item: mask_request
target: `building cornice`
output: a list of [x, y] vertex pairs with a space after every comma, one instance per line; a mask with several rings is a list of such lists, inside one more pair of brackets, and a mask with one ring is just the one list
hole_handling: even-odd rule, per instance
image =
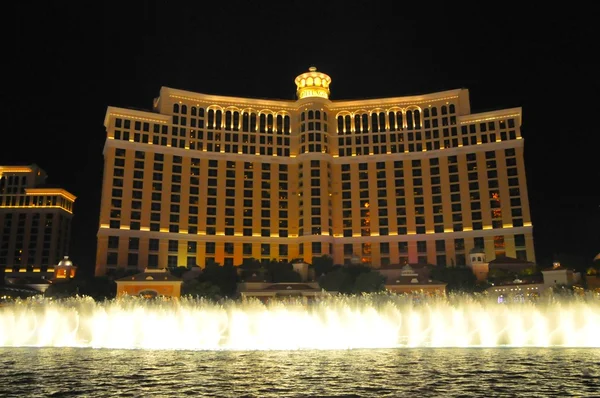
[[208, 104], [217, 103], [221, 105], [243, 108], [250, 108], [255, 107], [259, 108], [264, 107], [273, 107], [294, 110], [298, 107], [297, 101], [287, 100], [277, 100], [234, 97], [199, 93], [166, 87], [163, 86], [160, 91], [160, 97], [169, 97], [178, 100], [193, 101], [197, 102], [198, 106], [202, 103]]
[[462, 92], [466, 92], [469, 90], [463, 89], [456, 89], [434, 93], [410, 96], [383, 98], [374, 99], [346, 100], [341, 100], [333, 101], [330, 110], [334, 111], [339, 110], [344, 110], [350, 108], [372, 108], [384, 106], [386, 107], [395, 106], [402, 107], [410, 105], [415, 105], [453, 99], [458, 98]]
[[[166, 96], [177, 100], [196, 101], [198, 106], [202, 103], [208, 104], [217, 103], [224, 106], [229, 106], [242, 108], [255, 107], [276, 107], [290, 110], [294, 110], [307, 105], [306, 100], [314, 100], [314, 98], [309, 98], [297, 100], [258, 99], [252, 98], [234, 97], [199, 93], [167, 87], [162, 87], [160, 95], [162, 97]], [[329, 105], [331, 111], [342, 110], [349, 108], [372, 108], [397, 106], [402, 107], [410, 105], [416, 105], [455, 99], [459, 97], [461, 93], [468, 92], [466, 89], [456, 89], [434, 93], [410, 96], [354, 100], [341, 100], [333, 101], [329, 100], [323, 101]]]
[[489, 111], [485, 112], [466, 115], [458, 116], [458, 124], [471, 124], [479, 122], [484, 122], [513, 117], [518, 119], [517, 125], [520, 126], [521, 124], [522, 112], [522, 107], [512, 108], [506, 109]]
[[61, 188], [25, 188], [25, 193], [30, 196], [33, 195], [41, 196], [42, 195], [50, 196], [55, 195], [61, 196], [66, 199], [74, 202], [77, 197], [69, 192]]
[[135, 120], [152, 122], [165, 124], [170, 123], [171, 118], [170, 115], [164, 115], [159, 113], [155, 113], [150, 111], [145, 111], [108, 106], [104, 121], [104, 125], [107, 129], [109, 126], [109, 121], [110, 117], [124, 117]]

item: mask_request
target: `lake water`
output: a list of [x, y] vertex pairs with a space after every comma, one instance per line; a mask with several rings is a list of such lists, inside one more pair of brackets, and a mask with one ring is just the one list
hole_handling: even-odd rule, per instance
[[188, 396], [213, 397], [519, 397], [541, 397], [600, 396], [600, 349], [528, 348], [446, 348], [262, 351], [203, 351], [125, 350], [75, 348], [0, 348], [0, 397], [165, 397]]

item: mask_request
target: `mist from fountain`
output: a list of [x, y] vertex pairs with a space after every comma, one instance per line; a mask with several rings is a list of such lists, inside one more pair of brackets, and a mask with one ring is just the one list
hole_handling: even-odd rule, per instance
[[79, 347], [121, 349], [216, 350], [305, 350], [418, 347], [600, 347], [600, 299], [549, 300], [542, 303], [499, 304], [491, 300], [465, 295], [415, 301], [411, 296], [376, 294], [361, 296], [332, 296], [307, 305], [299, 301], [273, 302], [266, 305], [256, 300], [215, 303], [200, 299], [153, 300], [131, 297], [98, 303], [90, 298], [75, 298], [55, 301], [46, 299], [20, 301], [0, 307], [0, 347]]

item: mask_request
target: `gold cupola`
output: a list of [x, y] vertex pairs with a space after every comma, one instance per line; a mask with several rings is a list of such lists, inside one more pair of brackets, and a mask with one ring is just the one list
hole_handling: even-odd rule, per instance
[[309, 97], [319, 97], [328, 99], [330, 92], [329, 87], [331, 83], [331, 77], [325, 74], [317, 71], [316, 67], [309, 67], [309, 71], [296, 77], [295, 82], [297, 89], [297, 95], [298, 99], [301, 99]]

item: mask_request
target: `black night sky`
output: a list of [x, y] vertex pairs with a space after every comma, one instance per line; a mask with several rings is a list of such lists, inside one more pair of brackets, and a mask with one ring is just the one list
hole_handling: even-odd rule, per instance
[[600, 248], [599, 90], [597, 55], [599, 34], [591, 10], [551, 8], [549, 3], [527, 6], [495, 2], [482, 3], [486, 8], [459, 9], [455, 1], [437, 10], [433, 1], [420, 8], [407, 2], [343, 2], [315, 2], [281, 1], [272, 3], [237, 1], [182, 3], [164, 1], [131, 3], [46, 2], [36, 5], [25, 2], [5, 8], [3, 74], [2, 134], [0, 164], [37, 163], [49, 173], [48, 183], [63, 187], [76, 195], [71, 256], [79, 266], [91, 272], [95, 259], [105, 134], [103, 121], [107, 106], [150, 108], [162, 85], [209, 94], [262, 98], [295, 99], [294, 77], [313, 64], [332, 77], [332, 99], [372, 98], [420, 94], [465, 87], [470, 91], [472, 113], [522, 106], [526, 165], [537, 261], [546, 266], [558, 254], [589, 264]]

